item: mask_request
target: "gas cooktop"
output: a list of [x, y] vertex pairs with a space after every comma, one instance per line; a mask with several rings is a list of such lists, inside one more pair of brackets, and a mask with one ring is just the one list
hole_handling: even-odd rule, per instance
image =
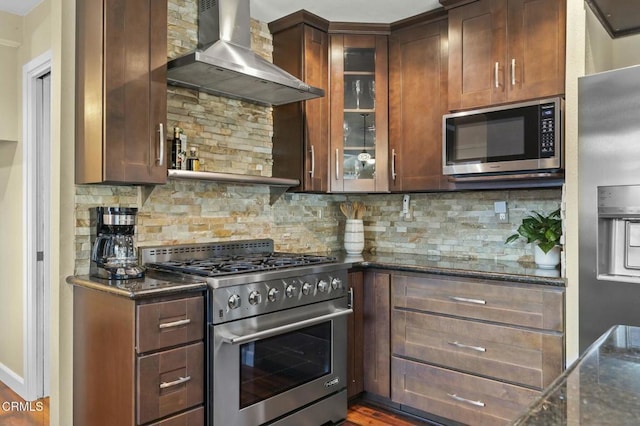
[[274, 252], [269, 253], [252, 253], [239, 255], [217, 256], [198, 258], [179, 259], [145, 263], [146, 267], [156, 270], [209, 277], [219, 276], [249, 272], [266, 271], [318, 264], [335, 262], [336, 258], [327, 256]]

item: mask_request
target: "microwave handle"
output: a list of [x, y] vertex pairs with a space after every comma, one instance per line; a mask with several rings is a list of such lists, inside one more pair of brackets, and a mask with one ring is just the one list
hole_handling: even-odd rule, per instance
[[539, 172], [537, 173], [517, 173], [505, 175], [482, 175], [460, 176], [448, 176], [448, 180], [452, 182], [477, 182], [498, 180], [502, 181], [507, 180], [535, 179], [544, 178], [564, 178], [564, 173], [546, 172]]
[[227, 335], [222, 337], [222, 342], [234, 345], [247, 343], [281, 334], [317, 324], [346, 315], [353, 313], [353, 309], [349, 308], [347, 309], [343, 309], [324, 315], [280, 326], [241, 336], [233, 335]]

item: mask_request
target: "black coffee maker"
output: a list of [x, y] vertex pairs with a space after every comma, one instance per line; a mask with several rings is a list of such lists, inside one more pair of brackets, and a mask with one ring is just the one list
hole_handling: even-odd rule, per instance
[[92, 249], [90, 271], [90, 276], [111, 280], [123, 280], [140, 278], [144, 277], [144, 268], [138, 265], [138, 260], [134, 244], [135, 220], [137, 212], [137, 208], [109, 207], [96, 207], [91, 210], [91, 233]]

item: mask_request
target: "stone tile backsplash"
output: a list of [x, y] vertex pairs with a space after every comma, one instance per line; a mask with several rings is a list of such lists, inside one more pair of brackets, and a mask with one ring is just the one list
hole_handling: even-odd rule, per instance
[[[513, 233], [524, 216], [533, 210], [548, 212], [559, 206], [560, 190], [491, 191], [429, 194], [411, 194], [411, 218], [400, 217], [402, 194], [382, 194], [360, 195], [333, 194], [329, 195], [285, 193], [271, 205], [270, 189], [266, 186], [238, 185], [170, 179], [166, 185], [156, 186], [148, 195], [143, 188], [123, 186], [76, 186], [76, 274], [88, 273], [90, 252], [89, 208], [97, 205], [138, 207], [137, 238], [138, 246], [265, 238], [273, 238], [277, 250], [300, 252], [330, 252], [342, 249], [345, 219], [339, 209], [339, 203], [346, 201], [363, 201], [367, 206], [365, 217], [365, 250], [428, 254], [476, 259], [532, 261], [531, 248], [522, 242], [505, 245], [504, 240]], [[493, 202], [503, 200], [508, 202], [510, 223], [498, 224], [493, 211]]]

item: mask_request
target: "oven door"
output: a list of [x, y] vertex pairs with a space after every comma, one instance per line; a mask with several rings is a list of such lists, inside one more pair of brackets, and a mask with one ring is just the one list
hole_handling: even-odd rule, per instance
[[211, 326], [213, 364], [211, 381], [213, 391], [211, 397], [213, 425], [254, 426], [280, 419], [314, 403], [326, 399], [339, 392], [344, 393], [344, 401], [337, 404], [336, 409], [319, 410], [324, 418], [308, 419], [314, 425], [343, 420], [346, 416], [346, 349], [347, 315], [351, 313], [346, 297], [301, 307]]

